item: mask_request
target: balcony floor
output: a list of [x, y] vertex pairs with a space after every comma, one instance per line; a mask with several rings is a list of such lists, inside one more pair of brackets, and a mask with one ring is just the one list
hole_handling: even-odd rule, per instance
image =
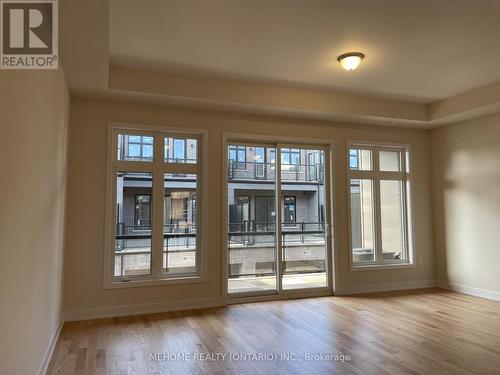
[[[276, 290], [276, 276], [264, 276], [262, 277], [245, 277], [234, 279], [228, 279], [228, 293], [240, 293], [260, 291]], [[327, 286], [327, 282], [326, 273], [308, 273], [284, 275], [283, 280], [283, 289], [287, 290], [294, 289], [314, 288]]]

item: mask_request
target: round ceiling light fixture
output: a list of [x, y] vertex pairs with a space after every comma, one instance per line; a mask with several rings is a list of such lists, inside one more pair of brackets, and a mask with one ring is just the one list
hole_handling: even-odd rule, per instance
[[360, 64], [362, 60], [365, 56], [363, 53], [357, 52], [350, 52], [341, 55], [337, 57], [338, 62], [339, 62], [343, 69], [350, 71], [351, 70], [355, 70]]

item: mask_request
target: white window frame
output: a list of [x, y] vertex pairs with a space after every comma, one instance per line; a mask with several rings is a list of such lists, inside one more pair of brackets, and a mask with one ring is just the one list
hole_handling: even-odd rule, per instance
[[[348, 209], [348, 234], [350, 269], [351, 271], [374, 270], [378, 270], [398, 268], [408, 268], [415, 267], [413, 216], [412, 191], [411, 145], [407, 144], [389, 143], [362, 141], [348, 141], [346, 153], [347, 182], [346, 186]], [[374, 208], [373, 219], [375, 241], [374, 258], [373, 262], [354, 263], [352, 250], [351, 195], [350, 188], [351, 179], [365, 179], [372, 180]], [[380, 180], [387, 180], [402, 181], [403, 198], [403, 251], [405, 254], [404, 260], [383, 260], [381, 227]], [[350, 166], [350, 148], [363, 149], [372, 151], [372, 170], [352, 170]], [[379, 171], [379, 151], [401, 151], [401, 172]]]
[[[168, 284], [199, 282], [205, 281], [206, 267], [206, 251], [205, 246], [207, 235], [207, 231], [205, 227], [207, 212], [204, 203], [207, 194], [206, 173], [206, 150], [204, 146], [206, 142], [207, 132], [203, 130], [191, 129], [183, 129], [160, 126], [133, 124], [112, 123], [108, 125], [107, 157], [105, 235], [104, 254], [104, 289], [149, 286]], [[116, 172], [141, 172], [153, 174], [152, 189], [151, 274], [145, 275], [137, 275], [124, 277], [114, 276], [114, 258], [116, 222]], [[164, 269], [163, 258], [164, 186], [164, 173], [197, 174], [196, 203], [196, 273], [169, 275]], [[152, 162], [140, 161], [123, 161], [117, 159], [117, 146], [118, 134], [153, 136], [153, 158]], [[164, 140], [168, 137], [197, 139], [197, 164], [166, 162], [164, 152]]]

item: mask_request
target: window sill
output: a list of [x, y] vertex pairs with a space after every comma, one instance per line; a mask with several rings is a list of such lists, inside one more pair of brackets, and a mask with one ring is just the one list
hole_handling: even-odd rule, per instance
[[145, 279], [134, 279], [126, 281], [116, 280], [105, 281], [104, 285], [104, 289], [111, 289], [128, 288], [139, 287], [158, 286], [165, 285], [180, 284], [197, 283], [205, 281], [203, 277], [199, 275], [195, 276], [191, 276], [162, 278], [151, 279], [153, 278]]
[[350, 271], [356, 272], [357, 271], [372, 271], [385, 270], [396, 269], [415, 268], [417, 264], [413, 263], [395, 263], [391, 264], [376, 264], [356, 265], [352, 265], [351, 263]]

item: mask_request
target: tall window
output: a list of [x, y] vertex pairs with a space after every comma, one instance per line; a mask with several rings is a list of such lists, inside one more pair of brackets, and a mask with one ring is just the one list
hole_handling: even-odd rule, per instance
[[350, 186], [350, 221], [352, 262], [353, 266], [408, 264], [413, 263], [411, 248], [410, 181], [409, 150], [405, 147], [352, 144], [349, 149], [348, 158], [349, 162], [348, 171]]
[[266, 148], [264, 147], [255, 147], [255, 152], [254, 159], [255, 163], [254, 167], [255, 173], [255, 178], [257, 178], [261, 179], [266, 178], [266, 165], [265, 167], [266, 159]]
[[177, 136], [172, 137], [160, 132], [144, 131], [144, 134], [125, 129], [114, 129], [111, 146], [115, 149], [109, 162], [111, 198], [108, 204], [108, 213], [109, 227], [113, 232], [107, 234], [106, 247], [110, 266], [106, 268], [106, 285], [110, 287], [132, 285], [137, 282], [156, 282], [173, 278], [200, 276], [200, 246], [198, 217], [199, 205], [197, 201], [201, 169], [197, 152], [198, 138]]

